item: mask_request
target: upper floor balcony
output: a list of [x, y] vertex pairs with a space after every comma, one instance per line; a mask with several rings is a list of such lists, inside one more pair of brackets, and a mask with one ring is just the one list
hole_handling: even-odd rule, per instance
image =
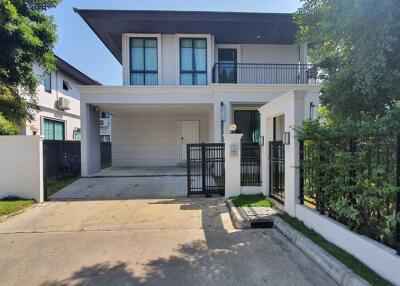
[[306, 84], [315, 83], [316, 77], [316, 67], [308, 64], [273, 64], [251, 63], [215, 63], [212, 70], [212, 83], [229, 84]]

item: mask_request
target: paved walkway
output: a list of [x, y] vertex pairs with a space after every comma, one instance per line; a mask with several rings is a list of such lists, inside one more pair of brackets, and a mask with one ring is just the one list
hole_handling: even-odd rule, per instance
[[186, 169], [181, 167], [123, 167], [125, 168], [112, 167], [100, 171], [94, 174], [90, 177], [81, 178], [69, 185], [50, 197], [50, 199], [59, 200], [76, 200], [99, 199], [130, 199], [145, 198], [150, 199], [173, 198], [185, 197], [187, 193], [187, 184]]
[[222, 199], [164, 199], [160, 200], [119, 200], [52, 202], [41, 204], [21, 214], [8, 219], [0, 223], [0, 275], [1, 285], [175, 285], [322, 285], [327, 286], [336, 285], [323, 271], [275, 229], [237, 230], [232, 227], [227, 210]]

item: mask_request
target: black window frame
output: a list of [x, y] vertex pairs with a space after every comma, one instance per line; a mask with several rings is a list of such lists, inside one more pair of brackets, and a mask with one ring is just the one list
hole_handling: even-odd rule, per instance
[[[66, 122], [62, 120], [58, 120], [53, 118], [44, 117], [43, 120], [43, 134], [45, 137], [45, 126], [46, 122], [51, 122], [52, 125], [53, 123], [53, 137], [54, 139], [50, 139], [44, 138], [44, 140], [51, 141], [65, 141], [67, 136], [66, 135]], [[55, 133], [55, 123], [61, 123], [63, 127], [62, 138], [63, 139], [55, 139], [56, 138]]]
[[[159, 52], [158, 38], [156, 37], [129, 37], [129, 79], [130, 85], [157, 85], [159, 84], [158, 79], [158, 72], [159, 63], [158, 50]], [[156, 46], [157, 54], [156, 52], [157, 62], [157, 69], [154, 71], [147, 71], [146, 69], [142, 70], [133, 70], [132, 63], [132, 43], [134, 39], [138, 39], [143, 41], [143, 66], [145, 69], [146, 59], [145, 53], [146, 49], [145, 44], [145, 40], [156, 40]], [[143, 83], [141, 84], [133, 84], [132, 81], [132, 74], [143, 74]], [[155, 84], [146, 84], [146, 74], [156, 74], [157, 83]]]
[[244, 143], [252, 143], [259, 142], [259, 137], [257, 138], [253, 137], [253, 135], [258, 128], [259, 133], [260, 135], [261, 129], [261, 118], [260, 118], [258, 110], [244, 109], [236, 109], [238, 110], [234, 110], [234, 122], [237, 126], [238, 130], [235, 132], [242, 132], [243, 134], [243, 130], [240, 130], [239, 127], [238, 119], [239, 113], [249, 113], [250, 119], [250, 125], [251, 141], [245, 142], [245, 136], [243, 136], [242, 141]]
[[68, 91], [69, 91], [69, 83], [67, 81], [63, 80], [63, 90]]
[[[51, 80], [52, 80], [51, 72], [45, 72], [44, 75], [43, 83], [45, 92], [50, 93], [52, 92], [52, 84]], [[50, 77], [49, 78], [49, 90], [46, 86], [46, 76]]]
[[[179, 67], [180, 71], [179, 75], [180, 85], [184, 85], [182, 84], [181, 75], [184, 74], [192, 74], [192, 84], [190, 85], [201, 85], [199, 84], [195, 84], [195, 79], [194, 75], [197, 74], [205, 74], [206, 76], [206, 81], [204, 85], [208, 85], [208, 43], [207, 38], [203, 38], [203, 37], [200, 38], [182, 37], [180, 38], [179, 39], [179, 61], [180, 59]], [[196, 40], [205, 40], [206, 44], [206, 49], [205, 47], [206, 53], [205, 62], [206, 66], [205, 71], [194, 71], [193, 68], [195, 67], [194, 42]], [[182, 67], [182, 41], [185, 40], [191, 40], [192, 44], [192, 70], [190, 71], [184, 70], [183, 72]]]
[[[218, 82], [221, 83], [237, 83], [237, 64], [238, 49], [236, 48], [218, 48], [217, 52], [218, 54]], [[223, 52], [228, 50], [236, 51], [234, 53], [234, 58], [235, 56], [234, 62], [231, 64], [225, 63], [221, 63], [221, 59], [220, 52]], [[233, 74], [234, 78], [230, 80], [228, 79], [223, 79], [221, 74], [224, 70], [226, 68], [233, 68]]]

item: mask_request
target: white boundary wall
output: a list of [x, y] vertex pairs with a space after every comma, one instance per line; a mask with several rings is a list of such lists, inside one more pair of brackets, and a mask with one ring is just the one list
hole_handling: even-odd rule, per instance
[[294, 90], [263, 106], [259, 110], [261, 114], [261, 134], [265, 139], [265, 143], [262, 149], [262, 188], [264, 194], [269, 194], [269, 189], [268, 142], [272, 140], [272, 118], [281, 115], [285, 115], [284, 131], [290, 132], [290, 144], [285, 146], [285, 201], [284, 210], [290, 215], [296, 217], [328, 240], [357, 258], [373, 270], [386, 279], [396, 285], [400, 285], [400, 256], [396, 254], [396, 251], [384, 245], [365, 236], [360, 235], [350, 230], [343, 225], [303, 205], [300, 205], [298, 200], [299, 190], [299, 148], [298, 139], [293, 128], [295, 126], [300, 126], [303, 120], [308, 117], [310, 102], [314, 102], [317, 107], [319, 98], [314, 94], [310, 94], [305, 91], [299, 90]]
[[400, 285], [400, 277], [399, 273], [400, 269], [400, 256], [396, 254], [396, 251], [384, 245], [365, 236], [352, 232], [343, 225], [303, 205], [297, 204], [296, 207], [296, 217], [328, 240], [354, 256], [360, 260], [380, 275], [391, 282], [396, 285]]
[[0, 136], [0, 198], [10, 195], [12, 195], [28, 199], [34, 199], [38, 202], [43, 202], [43, 138], [40, 136], [28, 136], [18, 135], [16, 136]]

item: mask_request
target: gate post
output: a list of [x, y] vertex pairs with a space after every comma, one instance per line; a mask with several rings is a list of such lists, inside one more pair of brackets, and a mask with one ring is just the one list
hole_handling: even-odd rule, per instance
[[240, 169], [241, 162], [241, 139], [244, 134], [224, 134], [225, 150], [225, 198], [227, 198], [240, 195], [241, 183], [241, 167]]

